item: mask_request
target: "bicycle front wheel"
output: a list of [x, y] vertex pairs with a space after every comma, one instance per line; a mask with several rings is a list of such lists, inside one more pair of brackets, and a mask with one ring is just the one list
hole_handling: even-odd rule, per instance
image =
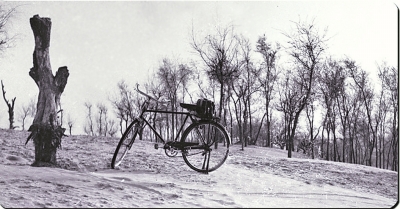
[[111, 164], [111, 168], [115, 169], [118, 165], [119, 166], [129, 150], [130, 150], [138, 134], [140, 125], [138, 120], [134, 120], [128, 127], [121, 138], [118, 145], [117, 146], [113, 156]]
[[181, 141], [183, 145], [182, 151], [182, 155], [184, 160], [188, 166], [194, 170], [199, 172], [206, 173], [211, 172], [219, 168], [226, 160], [229, 152], [230, 140], [228, 135], [226, 131], [223, 126], [216, 122], [212, 121], [200, 121], [190, 125], [183, 134]]

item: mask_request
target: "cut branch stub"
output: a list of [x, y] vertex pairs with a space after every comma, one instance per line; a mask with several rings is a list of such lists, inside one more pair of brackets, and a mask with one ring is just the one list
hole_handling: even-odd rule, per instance
[[49, 51], [50, 42], [51, 20], [50, 18], [42, 18], [38, 16], [40, 15], [36, 15], [29, 19], [34, 36], [35, 42], [35, 47], [33, 55], [33, 66], [30, 70], [29, 75], [33, 78], [37, 85], [41, 88], [41, 85], [51, 84], [53, 83], [52, 79], [53, 79], [50, 62]]
[[[35, 43], [36, 43], [35, 47], [42, 48], [42, 49], [49, 48], [50, 42], [51, 23], [51, 19], [49, 18], [42, 17], [42, 19], [39, 15], [35, 15], [31, 18], [30, 19], [30, 24], [33, 31], [35, 37]], [[36, 38], [37, 37], [41, 37], [41, 38], [38, 43], [38, 41]]]
[[54, 81], [54, 85], [58, 88], [57, 89], [56, 91], [60, 93], [60, 94], [63, 93], [65, 87], [67, 83], [67, 80], [69, 76], [69, 72], [66, 66], [62, 66], [64, 67], [59, 67], [58, 71], [56, 73]]

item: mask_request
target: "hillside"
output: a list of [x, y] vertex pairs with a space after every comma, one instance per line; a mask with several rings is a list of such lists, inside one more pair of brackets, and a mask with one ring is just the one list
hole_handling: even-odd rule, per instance
[[288, 159], [286, 151], [274, 148], [248, 147], [242, 152], [239, 145], [233, 146], [227, 161], [221, 168], [207, 175], [198, 173], [190, 169], [179, 155], [173, 158], [167, 157], [161, 149], [155, 150], [152, 143], [139, 141], [128, 154], [122, 168], [116, 170], [110, 169], [110, 163], [118, 138], [79, 136], [63, 137], [62, 149], [57, 152], [60, 168], [38, 168], [30, 166], [34, 158], [34, 147], [31, 141], [24, 147], [28, 132], [22, 131], [0, 129], [0, 188], [2, 192], [0, 203], [3, 207], [158, 207], [355, 207], [393, 207], [398, 200], [398, 173], [366, 166], [307, 159], [304, 155], [294, 152], [294, 158]]

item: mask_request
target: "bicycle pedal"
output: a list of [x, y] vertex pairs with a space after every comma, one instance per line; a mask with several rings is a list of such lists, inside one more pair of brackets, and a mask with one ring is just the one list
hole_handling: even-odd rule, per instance
[[158, 144], [154, 144], [154, 148], [157, 150], [159, 148]]

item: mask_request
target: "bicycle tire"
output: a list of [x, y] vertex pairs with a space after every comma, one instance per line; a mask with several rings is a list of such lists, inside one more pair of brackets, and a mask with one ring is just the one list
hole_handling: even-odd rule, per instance
[[[209, 120], [204, 120], [191, 124], [184, 132], [181, 140], [182, 144], [191, 144], [182, 148], [182, 156], [185, 162], [190, 168], [194, 170], [202, 173], [206, 173], [214, 171], [220, 167], [226, 160], [228, 156], [229, 152], [230, 140], [228, 134], [223, 126], [216, 122]], [[191, 145], [195, 143], [198, 145]]]
[[111, 168], [114, 169], [121, 164], [122, 161], [125, 157], [127, 153], [131, 148], [138, 134], [139, 128], [140, 125], [138, 120], [134, 120], [128, 127], [125, 131], [118, 144], [114, 153], [111, 164]]

